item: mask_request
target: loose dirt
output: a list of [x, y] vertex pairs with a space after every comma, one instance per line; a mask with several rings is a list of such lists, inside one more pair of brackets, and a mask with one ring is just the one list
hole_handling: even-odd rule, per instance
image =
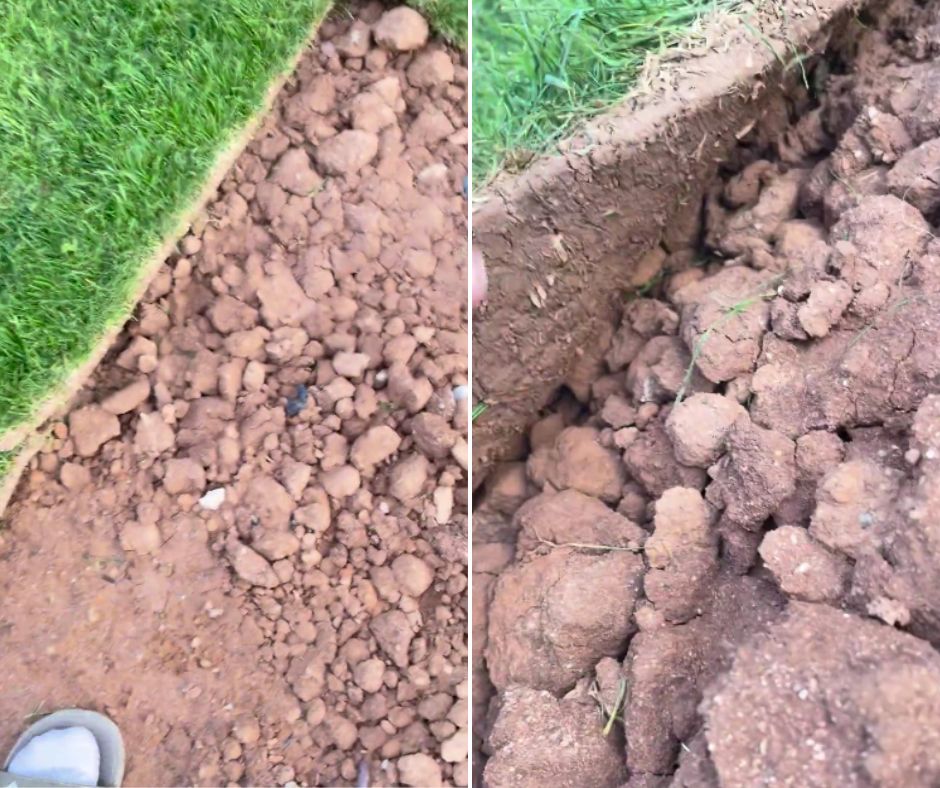
[[38, 713], [72, 705], [103, 710], [118, 722], [129, 745], [127, 785], [349, 785], [354, 784], [467, 785], [467, 397], [466, 273], [467, 71], [462, 56], [429, 39], [427, 25], [414, 11], [369, 5], [353, 18], [333, 17], [300, 65], [263, 129], [226, 177], [216, 199], [167, 261], [117, 344], [25, 475], [0, 532], [0, 750]]
[[884, 2], [834, 32], [826, 59], [805, 61], [806, 74], [748, 130], [709, 191], [687, 245], [662, 251], [646, 295], [628, 300], [619, 319], [583, 348], [582, 368], [528, 432], [529, 457], [494, 469], [474, 516], [474, 724], [487, 786], [746, 786], [761, 785], [932, 786], [940, 782], [940, 528], [936, 514], [940, 486], [940, 247], [932, 229], [940, 214], [937, 89], [940, 73], [940, 3]]

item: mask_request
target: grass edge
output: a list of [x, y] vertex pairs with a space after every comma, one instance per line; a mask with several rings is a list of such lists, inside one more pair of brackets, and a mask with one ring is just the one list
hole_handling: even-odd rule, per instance
[[311, 44], [324, 20], [334, 6], [332, 0], [327, 0], [296, 49], [268, 86], [255, 113], [223, 143], [196, 196], [180, 209], [174, 228], [166, 234], [155, 250], [141, 257], [140, 272], [128, 295], [127, 308], [122, 316], [105, 324], [101, 336], [84, 360], [79, 360], [61, 383], [51, 388], [49, 394], [38, 405], [32, 417], [19, 425], [0, 432], [0, 452], [17, 452], [10, 466], [0, 474], [0, 518], [2, 516], [25, 465], [35, 454], [42, 442], [37, 434], [45, 423], [61, 414], [97, 367], [120, 333], [161, 267], [176, 245], [215, 194], [224, 178], [271, 111], [277, 96], [295, 71], [305, 51]]

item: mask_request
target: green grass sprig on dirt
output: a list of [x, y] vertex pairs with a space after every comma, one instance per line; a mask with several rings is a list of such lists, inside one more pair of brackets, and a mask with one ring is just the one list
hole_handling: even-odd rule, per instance
[[681, 37], [700, 16], [717, 8], [732, 8], [738, 0], [554, 0], [545, 3], [532, 0], [473, 0], [473, 159], [474, 185], [478, 188], [502, 168], [514, 169], [559, 141], [578, 123], [621, 99], [631, 89], [648, 53], [661, 50]]
[[89, 355], [100, 336], [127, 317], [133, 288], [144, 264], [200, 190], [218, 154], [260, 107], [271, 80], [286, 67], [328, 5], [326, 0], [7, 0], [0, 15], [0, 433], [27, 420], [43, 398]]

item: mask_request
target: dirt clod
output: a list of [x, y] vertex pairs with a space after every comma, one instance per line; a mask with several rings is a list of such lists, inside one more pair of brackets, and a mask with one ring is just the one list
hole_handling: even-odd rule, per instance
[[258, 553], [246, 546], [238, 544], [229, 552], [233, 568], [238, 577], [250, 584], [266, 588], [273, 588], [281, 583], [268, 562]]
[[[765, 781], [810, 785], [858, 785], [858, 768], [862, 766], [874, 785], [928, 785], [940, 778], [940, 761], [934, 748], [935, 729], [940, 722], [940, 657], [926, 644], [913, 637], [825, 606], [792, 602], [784, 619], [737, 654], [731, 671], [708, 692], [703, 708], [710, 751], [721, 783], [748, 784]], [[769, 748], [761, 741], [775, 741], [780, 746]]]
[[731, 428], [738, 419], [747, 418], [747, 410], [732, 400], [722, 395], [698, 393], [675, 405], [664, 424], [674, 447], [676, 458], [685, 465], [707, 468], [717, 461], [726, 448], [726, 438]]
[[585, 785], [620, 785], [627, 779], [618, 736], [601, 736], [602, 722], [595, 704], [589, 700], [570, 699], [559, 700], [548, 692], [521, 687], [506, 690], [488, 741], [493, 754], [486, 766], [484, 777], [486, 784], [498, 788], [535, 788], [549, 784], [565, 788], [574, 788]]
[[92, 457], [105, 442], [120, 435], [121, 431], [120, 423], [115, 415], [96, 405], [90, 405], [73, 412], [69, 417], [69, 434], [75, 446], [76, 452], [83, 457]]
[[402, 756], [397, 762], [399, 777], [403, 785], [410, 786], [433, 788], [443, 785], [442, 779], [441, 768], [438, 763], [428, 756], [421, 753]]
[[[530, 465], [530, 472], [537, 481], [548, 482], [556, 489], [573, 489], [608, 501], [617, 499], [624, 480], [622, 466], [616, 454], [600, 445], [598, 432], [590, 428], [572, 427], [560, 432], [552, 449], [544, 449], [544, 456], [540, 458], [541, 470], [535, 471]], [[535, 454], [531, 463], [537, 462]]]
[[559, 693], [568, 689], [602, 657], [615, 655], [623, 648], [634, 628], [632, 613], [642, 573], [642, 560], [631, 551], [613, 551], [600, 554], [592, 554], [568, 547], [560, 547], [509, 569], [501, 575], [494, 590], [486, 656], [491, 680], [497, 688], [518, 684]]
[[848, 563], [831, 553], [809, 535], [805, 529], [792, 526], [784, 526], [768, 533], [762, 541], [759, 551], [762, 558], [776, 578], [782, 590], [793, 597], [812, 602], [831, 601], [839, 599], [845, 590], [848, 573]]
[[421, 48], [427, 42], [429, 31], [427, 23], [422, 16], [412, 9], [405, 6], [400, 6], [385, 12], [373, 28], [373, 34], [377, 43], [396, 52], [409, 51]]

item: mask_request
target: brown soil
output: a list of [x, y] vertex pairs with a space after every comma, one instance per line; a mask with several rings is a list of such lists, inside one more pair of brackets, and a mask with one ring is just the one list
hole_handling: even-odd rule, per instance
[[561, 390], [528, 433], [528, 459], [498, 466], [490, 475], [474, 517], [474, 724], [487, 786], [752, 786], [756, 785], [933, 786], [940, 783], [940, 523], [940, 246], [932, 230], [940, 216], [937, 90], [940, 73], [940, 4], [895, 0], [835, 30], [826, 59], [805, 62], [811, 92], [798, 80], [741, 139], [705, 192], [699, 245], [688, 254], [662, 253], [658, 282], [595, 336], [592, 370]]
[[249, 785], [467, 785], [467, 400], [453, 390], [467, 384], [466, 265], [467, 70], [462, 56], [428, 39], [427, 25], [414, 11], [369, 5], [355, 17], [329, 20], [277, 101], [275, 111], [225, 179], [214, 202], [162, 268], [120, 339], [28, 470], [9, 509], [0, 536], [0, 750], [5, 751], [32, 714], [72, 705], [103, 710], [120, 724], [130, 752], [126, 785]]

